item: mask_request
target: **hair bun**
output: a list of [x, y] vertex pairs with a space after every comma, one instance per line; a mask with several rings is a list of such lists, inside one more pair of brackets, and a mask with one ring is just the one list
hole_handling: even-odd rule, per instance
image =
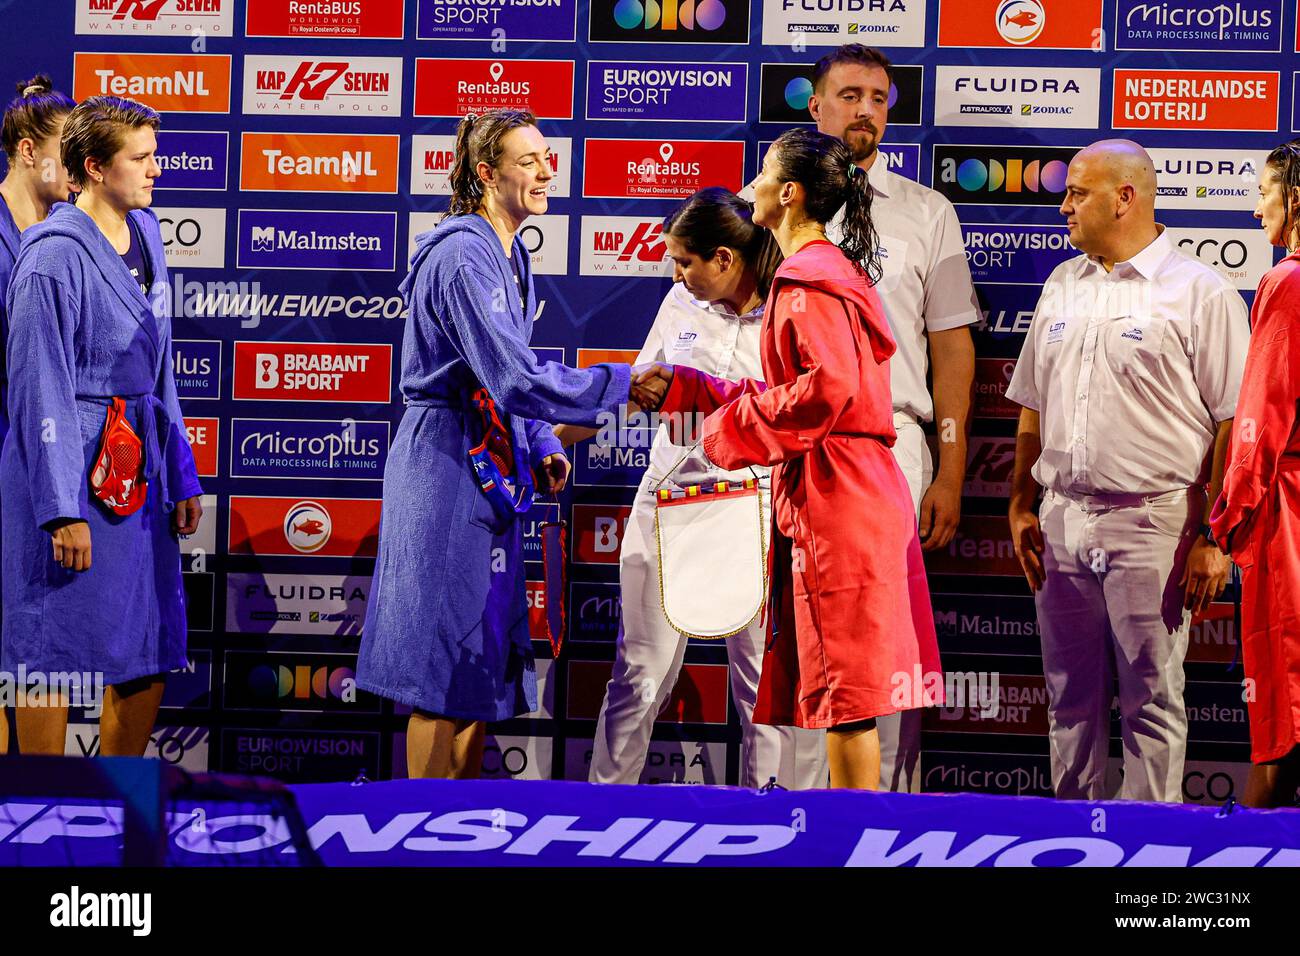
[[20, 82], [16, 86], [20, 96], [27, 97], [53, 92], [53, 81], [47, 74], [39, 74], [26, 81]]

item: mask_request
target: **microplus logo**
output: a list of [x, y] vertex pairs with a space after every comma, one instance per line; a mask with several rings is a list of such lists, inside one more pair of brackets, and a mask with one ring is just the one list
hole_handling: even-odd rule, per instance
[[152, 894], [147, 892], [123, 893], [82, 893], [77, 885], [73, 885], [67, 893], [56, 893], [51, 898], [50, 925], [54, 927], [129, 927], [135, 937], [151, 935]]

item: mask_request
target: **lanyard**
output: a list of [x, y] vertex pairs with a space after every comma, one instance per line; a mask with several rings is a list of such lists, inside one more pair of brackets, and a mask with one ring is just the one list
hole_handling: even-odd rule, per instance
[[[479, 411], [483, 422], [484, 436], [480, 444], [470, 449], [468, 455], [471, 467], [482, 490], [497, 513], [503, 516], [526, 513], [532, 505], [534, 488], [531, 472], [526, 463], [517, 468], [510, 435], [498, 415], [493, 401], [484, 387], [473, 393], [472, 402]], [[513, 492], [507, 482], [508, 475], [516, 478]]]

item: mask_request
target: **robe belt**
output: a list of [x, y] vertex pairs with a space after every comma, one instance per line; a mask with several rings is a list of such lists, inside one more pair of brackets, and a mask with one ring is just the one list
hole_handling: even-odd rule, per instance
[[[144, 453], [143, 460], [143, 481], [155, 483], [160, 493], [165, 513], [174, 510], [175, 504], [171, 497], [167, 472], [165, 464], [172, 439], [172, 430], [165, 406], [152, 392], [141, 395], [126, 395], [120, 396], [130, 409], [134, 409]], [[109, 407], [113, 399], [94, 396], [77, 396], [78, 401]], [[160, 446], [158, 434], [160, 425], [165, 436]]]

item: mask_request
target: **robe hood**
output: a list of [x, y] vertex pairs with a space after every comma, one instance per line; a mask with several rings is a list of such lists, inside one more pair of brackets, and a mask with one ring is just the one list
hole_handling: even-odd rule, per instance
[[832, 243], [818, 241], [807, 245], [783, 261], [773, 280], [773, 295], [777, 286], [790, 283], [811, 287], [830, 293], [844, 300], [850, 311], [856, 311], [859, 320], [867, 331], [876, 363], [885, 362], [897, 349], [877, 293], [866, 276]]
[[[32, 226], [22, 234], [22, 245], [25, 249], [52, 237], [61, 237], [75, 241], [85, 250], [87, 258], [128, 307], [135, 308], [147, 301], [118, 254], [89, 215], [72, 204], [60, 202], [55, 204], [46, 219]], [[142, 253], [148, 260], [155, 276], [155, 282], [161, 282], [165, 275], [165, 264], [155, 256], [155, 247], [161, 251], [161, 238], [156, 216], [149, 208], [128, 212], [128, 217], [145, 240]], [[156, 243], [147, 241], [151, 235], [157, 239]]]
[[399, 294], [409, 301], [409, 295], [413, 287], [415, 278], [424, 262], [436, 247], [450, 239], [474, 237], [499, 244], [492, 226], [481, 216], [476, 214], [449, 216], [441, 221], [431, 230], [420, 234], [416, 238], [416, 249], [410, 260], [410, 270], [398, 287]]

